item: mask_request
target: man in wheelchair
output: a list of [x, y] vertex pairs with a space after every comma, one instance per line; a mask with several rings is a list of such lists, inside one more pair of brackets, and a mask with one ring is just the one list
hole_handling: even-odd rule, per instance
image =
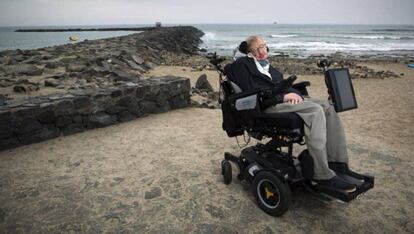
[[[220, 63], [226, 60], [214, 54], [209, 60], [219, 72], [221, 93], [219, 101], [221, 105], [223, 117], [223, 128], [229, 137], [241, 136], [246, 133], [260, 141], [265, 137], [271, 138], [265, 145], [260, 142], [255, 145], [244, 148], [238, 156], [226, 152], [221, 163], [221, 171], [225, 184], [230, 184], [232, 180], [232, 167], [230, 162], [235, 163], [239, 169], [238, 180], [245, 180], [253, 185], [253, 191], [259, 207], [270, 215], [279, 216], [286, 212], [290, 204], [291, 190], [299, 185], [323, 200], [339, 200], [343, 202], [349, 202], [370, 189], [374, 187], [374, 176], [359, 174], [349, 169], [345, 135], [341, 122], [336, 112], [358, 108], [348, 70], [348, 68], [338, 68], [328, 69], [330, 63], [326, 60], [319, 61], [318, 66], [323, 68], [326, 83], [330, 97], [330, 101], [322, 101], [309, 98], [306, 88], [310, 82], [293, 83], [297, 76], [291, 76], [284, 80], [281, 73], [269, 65], [268, 57], [268, 49], [264, 40], [258, 36], [251, 36], [239, 46], [238, 50], [246, 55], [227, 65], [222, 70]], [[297, 158], [293, 156], [293, 143], [303, 144], [305, 142], [307, 147]], [[287, 146], [287, 153], [281, 150]]]
[[[274, 93], [274, 103], [264, 109], [264, 113], [295, 113], [302, 119], [304, 124], [303, 128], [304, 132], [305, 140], [309, 153], [313, 160], [313, 174], [312, 183], [330, 187], [351, 193], [356, 190], [356, 185], [348, 182], [335, 174], [329, 165], [340, 164], [348, 164], [348, 158], [344, 130], [340, 119], [335, 111], [334, 107], [327, 101], [318, 100], [307, 97], [294, 88], [290, 87], [278, 93]], [[230, 66], [226, 66], [225, 71], [228, 78], [244, 92], [252, 90], [271, 88], [277, 87], [283, 79], [283, 74], [270, 65], [268, 59], [268, 48], [263, 38], [256, 36], [251, 36], [239, 46], [240, 50], [248, 55], [238, 59]]]

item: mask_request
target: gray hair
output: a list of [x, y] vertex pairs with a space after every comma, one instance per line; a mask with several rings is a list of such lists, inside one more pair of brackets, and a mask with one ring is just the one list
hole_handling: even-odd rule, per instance
[[260, 39], [264, 40], [261, 36], [255, 35], [251, 36], [250, 36], [246, 39], [247, 47], [248, 52], [250, 52], [251, 46], [252, 43]]

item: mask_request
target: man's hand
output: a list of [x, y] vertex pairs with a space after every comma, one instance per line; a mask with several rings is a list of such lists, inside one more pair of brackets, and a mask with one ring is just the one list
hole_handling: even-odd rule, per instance
[[285, 95], [284, 96], [283, 101], [286, 102], [288, 102], [292, 104], [298, 104], [303, 102], [303, 98], [299, 95], [295, 93], [289, 93]]

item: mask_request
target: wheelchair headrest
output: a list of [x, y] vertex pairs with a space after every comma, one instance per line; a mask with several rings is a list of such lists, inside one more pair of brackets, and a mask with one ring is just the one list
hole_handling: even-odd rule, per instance
[[239, 52], [243, 53], [244, 54], [248, 54], [248, 46], [246, 41], [242, 41], [238, 47]]

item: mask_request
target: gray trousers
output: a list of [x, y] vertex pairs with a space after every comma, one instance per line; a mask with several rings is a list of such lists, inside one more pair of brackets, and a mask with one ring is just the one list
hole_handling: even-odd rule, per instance
[[325, 101], [314, 99], [305, 98], [303, 102], [299, 104], [281, 103], [266, 109], [265, 112], [269, 113], [282, 112], [295, 112], [303, 119], [306, 145], [308, 150], [314, 161], [314, 179], [324, 180], [332, 178], [335, 174], [328, 166], [328, 162], [341, 162], [348, 163], [348, 158], [346, 144], [345, 133], [341, 121], [334, 108], [327, 100]]

